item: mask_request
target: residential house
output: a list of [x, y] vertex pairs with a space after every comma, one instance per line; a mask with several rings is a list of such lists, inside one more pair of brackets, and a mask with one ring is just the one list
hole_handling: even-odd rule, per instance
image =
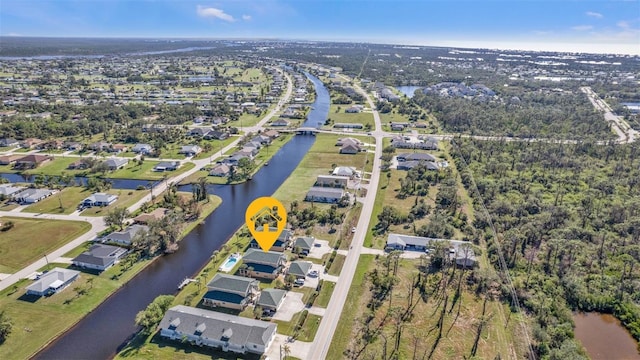
[[181, 163], [178, 161], [163, 161], [154, 166], [153, 171], [159, 172], [168, 171], [174, 171], [178, 169], [180, 167]]
[[[276, 251], [283, 252], [289, 246], [292, 236], [292, 231], [288, 229], [284, 229], [280, 233], [278, 237], [270, 249], [272, 251]], [[252, 239], [250, 243], [250, 248], [260, 248], [260, 246], [256, 240]], [[263, 227], [259, 227], [255, 230], [261, 231]]]
[[259, 284], [258, 280], [250, 278], [232, 275], [222, 274], [218, 273], [214, 277], [207, 285], [208, 291], [204, 296], [202, 300], [204, 306], [218, 307], [222, 307], [239, 310], [243, 310], [247, 305], [253, 301], [259, 290]]
[[285, 127], [289, 126], [290, 122], [284, 119], [280, 119], [273, 121], [271, 124], [271, 126], [276, 127]]
[[16, 147], [20, 145], [20, 142], [15, 139], [11, 138], [4, 138], [0, 139], [0, 147]]
[[202, 137], [207, 140], [213, 140], [211, 139], [218, 140], [223, 140], [227, 139], [230, 135], [228, 132], [216, 130], [212, 130], [207, 133]]
[[72, 151], [77, 151], [82, 150], [84, 146], [82, 143], [78, 142], [67, 142], [64, 144], [64, 148], [67, 150]]
[[332, 175], [318, 175], [314, 186], [319, 187], [325, 187], [346, 188], [349, 180], [347, 177]]
[[104, 206], [108, 206], [115, 202], [119, 197], [116, 195], [104, 193], [95, 193], [90, 196], [84, 199], [82, 203], [83, 206], [100, 206], [100, 207]]
[[84, 159], [80, 159], [68, 165], [67, 169], [72, 170], [83, 170], [88, 168], [88, 163]]
[[436, 163], [428, 161], [406, 161], [402, 162], [398, 162], [397, 169], [398, 170], [403, 170], [408, 171], [418, 166], [423, 166], [428, 170], [437, 171], [440, 169], [438, 165]]
[[116, 231], [109, 234], [102, 238], [102, 243], [116, 243], [128, 246], [131, 245], [134, 238], [139, 232], [143, 231], [145, 232], [149, 230], [148, 226], [135, 224], [130, 226], [129, 226], [123, 231]]
[[271, 144], [271, 139], [269, 136], [263, 135], [258, 135], [254, 137], [249, 141], [263, 145], [267, 145]]
[[129, 148], [130, 147], [124, 144], [113, 144], [111, 148], [107, 149], [107, 151], [118, 154], [119, 153], [125, 152], [128, 151]]
[[271, 251], [266, 251], [268, 252], [252, 248], [247, 250], [243, 258], [243, 265], [239, 271], [240, 275], [254, 277], [269, 279], [275, 279], [283, 271], [286, 260], [286, 257], [283, 253]]
[[280, 289], [268, 288], [262, 290], [257, 301], [256, 302], [256, 306], [260, 306], [263, 310], [267, 312], [274, 313], [278, 310], [282, 303], [286, 295], [287, 291]]
[[12, 197], [12, 195], [21, 191], [25, 189], [26, 188], [18, 186], [14, 186], [11, 184], [0, 184], [0, 197], [4, 196], [5, 197]]
[[44, 143], [45, 141], [40, 139], [34, 138], [27, 138], [20, 143], [21, 147], [28, 149], [33, 149]]
[[32, 204], [42, 200], [54, 194], [57, 191], [53, 190], [45, 189], [28, 188], [12, 195], [13, 200], [23, 204]]
[[15, 163], [17, 160], [23, 158], [21, 157], [25, 157], [22, 155], [8, 155], [4, 156], [0, 156], [0, 165], [9, 165]]
[[200, 137], [204, 137], [206, 135], [211, 131], [209, 128], [201, 127], [197, 127], [195, 128], [191, 128], [188, 134], [188, 136]]
[[341, 147], [340, 152], [342, 154], [356, 154], [363, 150], [361, 148], [361, 147], [357, 145], [353, 144], [346, 144]]
[[437, 160], [433, 155], [425, 153], [401, 153], [396, 156], [398, 162], [411, 161], [437, 162]]
[[111, 158], [104, 161], [103, 164], [105, 164], [108, 169], [112, 171], [117, 170], [122, 168], [126, 165], [128, 164], [129, 160], [125, 158]]
[[332, 126], [335, 128], [354, 129], [363, 129], [364, 127], [364, 125], [360, 123], [336, 123]]
[[213, 348], [218, 348], [225, 352], [229, 351], [242, 354], [247, 353], [264, 354], [270, 346], [276, 334], [277, 325], [274, 323], [251, 319], [198, 308], [189, 307], [182, 305], [177, 305], [167, 311], [160, 323], [160, 336], [173, 340], [190, 343], [195, 345]]
[[210, 176], [225, 177], [229, 175], [232, 167], [226, 164], [222, 163], [223, 164], [218, 164], [213, 167], [209, 173]]
[[30, 154], [32, 155], [27, 155], [20, 158], [15, 161], [14, 168], [19, 169], [32, 169], [36, 168], [41, 165], [54, 159], [52, 156], [46, 155]]
[[52, 295], [63, 290], [79, 277], [80, 272], [75, 270], [67, 269], [57, 267], [42, 275], [41, 274], [40, 278], [26, 288], [27, 295], [44, 296]]
[[357, 106], [351, 106], [345, 110], [345, 113], [359, 113], [361, 112], [361, 108]]
[[62, 149], [64, 145], [64, 140], [54, 139], [53, 140], [47, 141], [40, 144], [37, 147], [42, 150], [46, 149], [47, 150], [57, 150]]
[[311, 187], [307, 193], [305, 197], [305, 201], [315, 202], [330, 203], [338, 203], [342, 198], [345, 194], [344, 190], [339, 188], [315, 187]]
[[139, 143], [134, 146], [131, 150], [132, 152], [137, 153], [143, 155], [148, 155], [154, 152], [152, 151], [154, 150], [152, 146], [148, 144], [143, 144]]
[[305, 279], [312, 267], [313, 263], [309, 261], [293, 261], [289, 266], [287, 273], [293, 275], [298, 279]]
[[72, 259], [72, 264], [80, 268], [92, 269], [94, 270], [103, 271], [114, 265], [127, 253], [127, 249], [110, 245], [98, 244], [93, 244], [89, 250]]
[[266, 136], [267, 136], [272, 139], [279, 137], [279, 135], [280, 135], [278, 131], [274, 130], [270, 129], [272, 130], [267, 130], [262, 133], [263, 134]]
[[202, 148], [200, 146], [196, 145], [184, 145], [186, 146], [182, 146], [179, 152], [181, 154], [183, 154], [188, 157], [194, 156], [202, 152]]
[[309, 254], [314, 245], [315, 239], [314, 237], [304, 236], [306, 237], [300, 237], [296, 238], [293, 244], [293, 246], [294, 252], [300, 255], [305, 255], [305, 256]]
[[103, 151], [107, 151], [112, 148], [112, 144], [108, 142], [102, 141], [98, 141], [100, 142], [91, 143], [88, 147], [90, 150], [98, 152]]
[[349, 167], [339, 166], [333, 169], [332, 175], [336, 176], [340, 176], [350, 178], [358, 177], [359, 175], [356, 170], [355, 167]]
[[160, 220], [165, 217], [169, 210], [165, 208], [157, 208], [149, 213], [144, 213], [137, 216], [132, 220], [136, 224], [147, 225], [151, 222]]
[[336, 146], [342, 146], [350, 144], [361, 146], [363, 144], [362, 141], [359, 140], [351, 137], [346, 137], [348, 138], [339, 138], [336, 143]]
[[249, 152], [249, 155], [245, 155], [245, 153], [236, 152], [230, 156], [224, 159], [223, 159], [221, 163], [230, 166], [237, 166], [240, 160], [244, 158], [251, 160], [252, 158]]

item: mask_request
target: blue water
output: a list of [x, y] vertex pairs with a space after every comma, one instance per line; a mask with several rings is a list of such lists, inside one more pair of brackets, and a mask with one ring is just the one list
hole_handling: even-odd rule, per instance
[[415, 90], [422, 88], [419, 86], [399, 86], [395, 88], [405, 95], [410, 98], [412, 98], [414, 95]]

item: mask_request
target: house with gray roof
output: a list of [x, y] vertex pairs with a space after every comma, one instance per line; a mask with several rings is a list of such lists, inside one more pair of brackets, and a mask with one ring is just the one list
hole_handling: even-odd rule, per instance
[[57, 191], [53, 190], [45, 189], [28, 188], [23, 190], [12, 195], [13, 200], [23, 204], [32, 204], [42, 200], [54, 194]]
[[398, 170], [403, 170], [408, 171], [419, 166], [423, 166], [428, 170], [434, 171], [438, 171], [440, 168], [436, 163], [428, 161], [405, 161], [401, 162], [398, 162], [397, 169]]
[[346, 188], [348, 184], [348, 179], [347, 177], [332, 175], [318, 175], [314, 186], [319, 187], [327, 187], [342, 188]]
[[338, 203], [345, 194], [344, 190], [340, 188], [316, 187], [315, 186], [310, 188], [305, 197], [305, 201], [313, 202], [330, 203]]
[[60, 292], [78, 278], [80, 272], [73, 270], [56, 267], [42, 276], [32, 284], [27, 287], [26, 290], [27, 295], [46, 296]]
[[240, 275], [252, 277], [256, 277], [268, 279], [275, 279], [279, 274], [283, 272], [286, 261], [286, 257], [282, 252], [264, 251], [253, 248], [248, 249], [243, 258], [243, 265], [247, 265], [241, 267], [239, 271]]
[[112, 171], [123, 168], [124, 166], [128, 164], [129, 160], [125, 158], [112, 158], [105, 160], [103, 163], [108, 169]]
[[293, 246], [294, 251], [299, 254], [302, 255], [308, 255], [314, 245], [315, 239], [314, 237], [304, 236], [306, 237], [299, 237], [295, 239]]
[[258, 299], [256, 302], [256, 306], [260, 306], [264, 311], [272, 312], [270, 313], [276, 312], [282, 303], [286, 295], [287, 291], [280, 289], [267, 288], [262, 290]]
[[15, 186], [11, 184], [0, 184], [0, 195], [7, 196], [5, 197], [10, 197], [14, 194], [19, 192], [25, 189], [24, 187], [16, 186]]
[[[280, 233], [274, 244], [270, 248], [271, 251], [277, 251], [282, 252], [289, 246], [292, 236], [291, 230], [287, 229], [283, 229]], [[260, 248], [260, 247], [256, 240], [252, 239], [250, 243], [250, 248]], [[262, 226], [256, 228], [257, 231], [262, 231]]]
[[147, 155], [153, 152], [153, 147], [149, 144], [143, 144], [139, 143], [134, 146], [131, 150], [132, 152], [144, 155]]
[[88, 197], [83, 200], [82, 205], [87, 206], [106, 206], [110, 205], [115, 202], [119, 197], [116, 195], [104, 193], [95, 193]]
[[180, 167], [181, 163], [178, 161], [161, 161], [156, 165], [154, 166], [153, 171], [159, 172], [170, 171], [174, 171], [178, 169]]
[[242, 310], [255, 298], [259, 290], [259, 282], [255, 279], [239, 276], [223, 274], [218, 273], [214, 277], [207, 285], [208, 291], [203, 298], [203, 305], [214, 307], [224, 307], [233, 309]]
[[412, 161], [436, 162], [438, 160], [432, 155], [427, 153], [401, 153], [396, 156], [397, 162]]
[[274, 323], [246, 318], [203, 309], [177, 305], [167, 311], [160, 323], [160, 336], [182, 342], [186, 341], [194, 345], [218, 348], [225, 352], [229, 351], [241, 354], [249, 353], [264, 354], [267, 350], [275, 337], [277, 325]]
[[231, 171], [231, 169], [230, 165], [224, 164], [217, 164], [210, 170], [209, 175], [210, 176], [224, 177], [229, 175]]
[[333, 170], [332, 175], [345, 177], [352, 178], [355, 176], [357, 176], [357, 172], [355, 167], [351, 167], [339, 166]]
[[291, 262], [287, 271], [287, 274], [291, 274], [295, 276], [296, 276], [297, 279], [305, 279], [312, 267], [312, 263], [308, 261], [293, 261], [295, 262]]
[[119, 247], [102, 244], [93, 244], [89, 250], [72, 259], [72, 264], [80, 268], [92, 269], [100, 271], [104, 271], [114, 265], [127, 253], [126, 249]]
[[182, 146], [179, 152], [180, 154], [184, 154], [185, 156], [189, 157], [197, 155], [202, 152], [202, 148], [200, 146], [196, 145], [184, 145], [186, 146]]
[[143, 231], [147, 231], [150, 229], [144, 225], [135, 224], [128, 227], [123, 231], [119, 231], [113, 232], [103, 237], [102, 242], [105, 243], [116, 243], [124, 245], [131, 245], [134, 238], [139, 232]]

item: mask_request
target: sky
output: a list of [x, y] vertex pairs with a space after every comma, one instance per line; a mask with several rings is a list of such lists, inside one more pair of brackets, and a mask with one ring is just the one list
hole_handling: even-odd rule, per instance
[[105, 37], [192, 38], [271, 38], [301, 40], [356, 41], [375, 43], [582, 52], [633, 54], [640, 55], [640, 0], [341, 0], [1, 0], [0, 5], [0, 36]]

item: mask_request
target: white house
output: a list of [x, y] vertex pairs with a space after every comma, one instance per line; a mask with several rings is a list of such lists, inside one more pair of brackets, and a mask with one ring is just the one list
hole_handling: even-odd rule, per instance
[[80, 272], [78, 271], [56, 267], [47, 273], [43, 275], [36, 281], [26, 288], [28, 295], [45, 296], [57, 293], [61, 291], [78, 278]]
[[87, 206], [106, 206], [110, 205], [115, 202], [119, 196], [105, 193], [95, 193], [83, 200], [82, 205]]

